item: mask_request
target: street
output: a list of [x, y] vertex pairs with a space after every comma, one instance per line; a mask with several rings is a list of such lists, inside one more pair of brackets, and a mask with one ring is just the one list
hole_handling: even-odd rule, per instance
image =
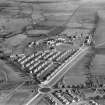
[[[63, 75], [64, 77], [64, 75], [69, 69], [70, 71], [70, 67], [71, 68], [81, 59], [87, 54], [89, 48], [88, 47], [84, 48], [86, 47], [81, 47], [80, 50], [76, 51], [78, 52], [76, 53], [69, 59], [65, 65], [62, 65], [64, 66], [59, 69], [61, 70], [58, 70], [58, 71], [54, 77], [49, 81], [45, 83], [45, 86], [44, 84], [40, 86], [44, 86], [51, 87], [55, 84], [60, 80]], [[38, 94], [28, 101], [25, 105], [33, 105], [37, 104], [40, 100], [45, 94], [39, 92]]]

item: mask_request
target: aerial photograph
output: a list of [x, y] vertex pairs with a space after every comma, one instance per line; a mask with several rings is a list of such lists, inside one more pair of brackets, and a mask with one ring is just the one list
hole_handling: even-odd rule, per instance
[[0, 105], [105, 105], [105, 0], [0, 0]]

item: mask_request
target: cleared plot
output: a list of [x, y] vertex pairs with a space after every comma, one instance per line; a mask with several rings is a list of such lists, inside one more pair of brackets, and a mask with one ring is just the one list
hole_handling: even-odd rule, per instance
[[91, 71], [94, 73], [100, 75], [105, 75], [105, 55], [96, 55], [94, 61], [93, 62], [94, 66], [94, 70]]
[[12, 96], [6, 103], [6, 105], [15, 105], [13, 104], [17, 105], [21, 104], [22, 105], [24, 103], [25, 99], [27, 99], [29, 97], [29, 93], [25, 92], [18, 92], [13, 95]]
[[87, 65], [90, 61], [91, 63], [91, 58], [85, 56], [85, 57], [80, 60], [75, 66], [76, 67], [74, 67], [64, 75], [64, 82], [66, 86], [71, 85], [69, 86], [76, 85], [85, 84], [85, 83], [87, 80], [87, 78], [85, 74], [89, 71], [88, 70], [86, 67], [86, 63]]

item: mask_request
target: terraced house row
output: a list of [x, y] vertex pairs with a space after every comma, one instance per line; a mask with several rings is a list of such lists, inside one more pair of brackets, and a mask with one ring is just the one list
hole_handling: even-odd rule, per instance
[[44, 99], [48, 104], [53, 105], [57, 105], [57, 103], [54, 98], [48, 95], [47, 94], [44, 98]]
[[14, 61], [16, 65], [17, 64], [21, 69], [21, 71], [25, 72], [32, 75], [32, 76], [37, 78], [40, 82], [44, 82], [44, 81], [48, 80], [53, 77], [61, 66], [67, 62], [67, 60], [78, 50], [72, 49], [65, 51], [59, 51], [55, 49], [54, 50], [50, 50], [40, 51], [30, 54], [32, 55], [27, 56], [23, 55], [25, 56], [19, 57]]
[[54, 97], [58, 99], [62, 104], [63, 105], [69, 105], [74, 102], [78, 102], [80, 100], [79, 97], [76, 96], [72, 94], [70, 89], [66, 89], [65, 91], [61, 90], [56, 90], [52, 93]]

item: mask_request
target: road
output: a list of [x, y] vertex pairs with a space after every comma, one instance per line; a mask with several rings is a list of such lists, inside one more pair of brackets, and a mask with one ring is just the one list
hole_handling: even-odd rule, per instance
[[[79, 50], [68, 60], [66, 64], [61, 67], [59, 71], [58, 69], [58, 71], [54, 77], [50, 80], [51, 81], [46, 82], [45, 86], [44, 83], [42, 86], [52, 87], [53, 85], [57, 83], [57, 81], [59, 81], [60, 80], [63, 75], [64, 77], [64, 75], [69, 69], [70, 71], [70, 67], [71, 68], [80, 60], [88, 53], [89, 49], [89, 47], [81, 47], [80, 50]], [[25, 105], [36, 105], [34, 104], [38, 105], [37, 104], [40, 100], [45, 94], [43, 94], [39, 92], [38, 94], [28, 101]]]
[[[58, 81], [63, 77], [65, 73], [71, 69], [76, 63], [77, 62], [85, 56], [83, 55], [86, 55], [88, 51], [89, 48], [88, 47], [84, 48], [86, 47], [81, 47], [80, 50], [79, 50], [70, 58], [66, 61], [66, 65], [65, 62], [57, 71], [56, 75], [55, 75], [48, 81], [47, 81], [41, 85], [43, 86], [46, 87], [44, 86], [51, 87], [54, 85], [55, 85], [55, 80], [57, 82]], [[77, 58], [78, 58], [78, 59], [77, 60]]]
[[39, 92], [39, 93], [32, 98], [26, 103], [23, 105], [37, 105], [40, 100], [45, 94], [43, 94]]

